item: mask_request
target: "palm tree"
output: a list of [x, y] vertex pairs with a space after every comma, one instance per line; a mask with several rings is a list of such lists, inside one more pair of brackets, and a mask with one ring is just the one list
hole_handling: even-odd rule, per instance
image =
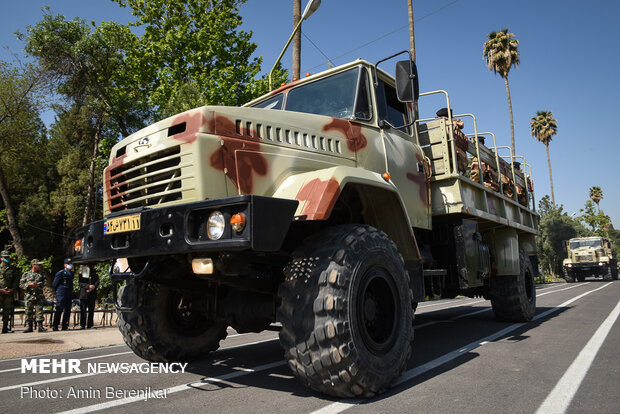
[[508, 33], [508, 27], [506, 29], [488, 34], [488, 39], [484, 44], [484, 48], [483, 52], [489, 70], [501, 76], [504, 80], [507, 94], [510, 118], [512, 155], [516, 155], [515, 148], [515, 140], [513, 114], [510, 91], [508, 80], [508, 75], [512, 66], [516, 66], [520, 63], [518, 47], [519, 41], [515, 39], [513, 33]]
[[602, 198], [603, 200], [603, 193], [602, 189], [598, 186], [594, 186], [589, 189], [589, 197], [596, 203], [597, 207], [598, 213], [600, 213], [600, 208], [599, 204], [601, 200]]
[[537, 111], [536, 116], [531, 118], [531, 122], [530, 125], [532, 137], [541, 142], [546, 146], [547, 157], [549, 167], [551, 194], [552, 202], [555, 209], [555, 202], [553, 185], [551, 164], [550, 159], [549, 144], [551, 141], [553, 136], [557, 134], [557, 121], [554, 119], [551, 111]]

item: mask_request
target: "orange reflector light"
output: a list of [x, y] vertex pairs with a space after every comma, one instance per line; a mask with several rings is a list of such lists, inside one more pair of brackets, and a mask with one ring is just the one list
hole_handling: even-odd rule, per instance
[[387, 181], [389, 181], [391, 179], [391, 175], [387, 172], [386, 172], [382, 174], [382, 177]]
[[292, 80], [294, 82], [298, 80], [296, 77], [293, 77]]
[[243, 213], [238, 213], [236, 214], [235, 214], [231, 217], [230, 222], [232, 229], [239, 233], [242, 232], [245, 227], [246, 223], [246, 219]]
[[311, 76], [311, 74], [312, 73], [308, 72], [304, 75], [307, 77]]
[[74, 244], [74, 251], [77, 253], [81, 253], [82, 251], [82, 240], [76, 240]]
[[286, 85], [286, 82], [283, 82], [283, 84], [282, 82], [280, 86], [282, 87]]

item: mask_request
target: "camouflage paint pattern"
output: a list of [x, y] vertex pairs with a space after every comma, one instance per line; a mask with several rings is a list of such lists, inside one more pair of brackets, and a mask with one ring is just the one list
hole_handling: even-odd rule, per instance
[[[33, 313], [36, 314], [36, 321], [39, 322], [44, 320], [43, 309], [44, 295], [43, 288], [46, 282], [46, 277], [40, 273], [32, 271], [26, 271], [22, 276], [19, 283], [20, 287], [24, 292], [25, 308], [25, 322], [28, 323], [33, 320]], [[38, 285], [40, 286], [32, 287], [27, 286], [32, 282], [40, 284]]]
[[[324, 220], [328, 218], [339, 196], [348, 183], [352, 183], [384, 189], [395, 194], [410, 227], [432, 229], [432, 215], [466, 214], [512, 227], [522, 232], [534, 234], [537, 230], [537, 214], [502, 195], [466, 177], [450, 175], [447, 168], [449, 149], [445, 122], [436, 121], [433, 127], [443, 135], [443, 144], [436, 146], [444, 158], [434, 158], [420, 140], [418, 131], [412, 135], [399, 130], [379, 128], [375, 89], [370, 87], [369, 97], [373, 111], [369, 120], [342, 119], [314, 114], [250, 107], [262, 100], [281, 93], [285, 96], [294, 88], [358, 66], [368, 68], [363, 72], [369, 85], [373, 84], [371, 63], [358, 60], [284, 86], [242, 107], [204, 106], [167, 118], [129, 136], [113, 147], [109, 164], [104, 173], [104, 215], [140, 205], [159, 207], [242, 194], [251, 194], [300, 200], [295, 220]], [[395, 80], [378, 68], [377, 74], [386, 84], [393, 85]], [[446, 174], [440, 181], [441, 167]]]
[[[595, 266], [599, 263], [604, 263], [609, 264], [613, 259], [613, 247], [608, 239], [597, 236], [592, 237], [574, 238], [566, 242], [567, 257], [563, 261], [563, 266], [566, 267], [573, 264], [585, 265], [589, 264]], [[571, 248], [570, 246], [571, 242], [599, 242], [600, 246], [580, 246], [576, 248]]]

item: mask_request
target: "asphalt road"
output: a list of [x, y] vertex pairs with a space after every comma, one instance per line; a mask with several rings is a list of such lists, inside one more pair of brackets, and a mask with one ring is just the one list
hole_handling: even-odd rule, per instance
[[[300, 413], [337, 413], [342, 411], [369, 413], [616, 413], [620, 412], [620, 359], [617, 354], [620, 347], [620, 283], [591, 280], [585, 283], [544, 285], [538, 288], [538, 310], [533, 322], [521, 324], [502, 323], [495, 321], [488, 300], [463, 298], [421, 303], [416, 314], [416, 336], [413, 355], [403, 376], [396, 386], [386, 394], [371, 400], [337, 400], [309, 391], [297, 382], [282, 359], [282, 352], [275, 332], [239, 335], [232, 332], [209, 360], [188, 365], [184, 373], [151, 374], [137, 373], [89, 373], [84, 369], [88, 363], [144, 363], [124, 345], [36, 357], [67, 361], [79, 358], [83, 373], [34, 374], [21, 372], [22, 359], [0, 361], [0, 413], [63, 412], [87, 413], [102, 410], [117, 412]], [[153, 391], [164, 389], [150, 399], [130, 397], [130, 390], [146, 390], [148, 386]]]

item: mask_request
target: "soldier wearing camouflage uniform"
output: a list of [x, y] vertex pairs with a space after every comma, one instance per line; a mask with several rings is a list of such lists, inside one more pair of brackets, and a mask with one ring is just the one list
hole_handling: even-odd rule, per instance
[[10, 251], [4, 250], [0, 255], [0, 307], [2, 307], [2, 312], [3, 322], [2, 333], [8, 333], [12, 332], [9, 328], [9, 321], [14, 309], [14, 296], [19, 286], [19, 276], [17, 271], [10, 263]]
[[25, 272], [22, 276], [20, 282], [20, 286], [25, 292], [25, 316], [28, 327], [24, 332], [33, 332], [33, 309], [36, 314], [36, 319], [39, 332], [44, 332], [48, 330], [43, 327], [43, 322], [44, 318], [43, 313], [43, 304], [44, 300], [43, 287], [46, 281], [45, 277], [41, 272], [41, 265], [44, 264], [37, 259], [33, 259], [31, 262], [31, 271]]

